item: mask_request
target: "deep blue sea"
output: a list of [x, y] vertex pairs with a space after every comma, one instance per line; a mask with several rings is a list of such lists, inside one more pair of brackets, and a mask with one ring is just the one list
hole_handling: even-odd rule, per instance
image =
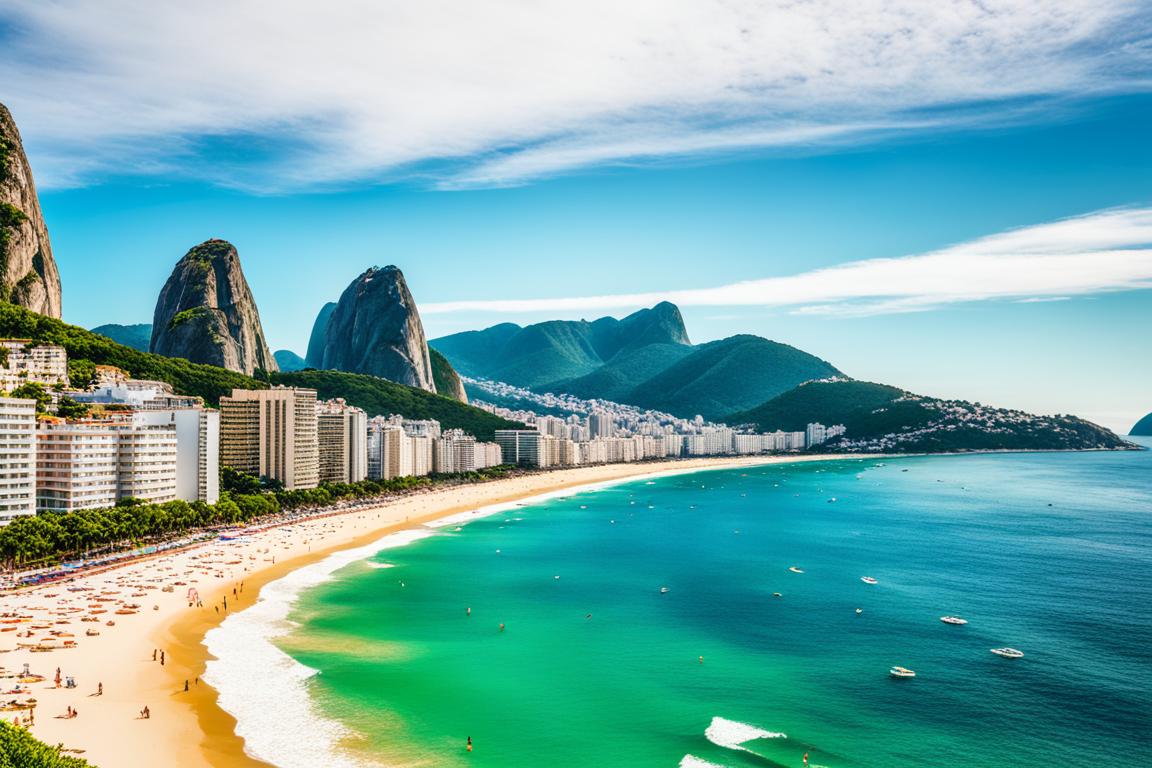
[[[611, 486], [510, 509], [347, 564], [316, 583], [285, 592], [293, 625], [275, 641], [301, 671], [293, 693], [337, 740], [329, 765], [732, 767], [801, 766], [806, 752], [812, 766], [1152, 766], [1152, 451], [1113, 453], [1049, 453], [848, 460], [683, 474]], [[264, 755], [283, 765], [298, 764], [266, 739]], [[1012, 661], [989, 652], [1005, 645], [1025, 652]], [[912, 668], [914, 680], [889, 677], [893, 664]], [[969, 620], [966, 626], [946, 626], [939, 617], [952, 614]]]

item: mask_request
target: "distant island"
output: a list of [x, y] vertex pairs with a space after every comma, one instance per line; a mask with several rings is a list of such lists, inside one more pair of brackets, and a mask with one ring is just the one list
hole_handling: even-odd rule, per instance
[[1152, 413], [1149, 413], [1137, 422], [1132, 428], [1128, 434], [1132, 436], [1152, 436]]

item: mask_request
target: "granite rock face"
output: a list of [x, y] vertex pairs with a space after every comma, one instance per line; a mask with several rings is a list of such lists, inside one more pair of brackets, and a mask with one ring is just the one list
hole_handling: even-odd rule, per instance
[[41, 211], [30, 167], [14, 120], [6, 107], [0, 103], [0, 299], [25, 307], [37, 313], [55, 318], [61, 318], [61, 285], [58, 270], [53, 258], [48, 234]]
[[266, 343], [255, 301], [244, 277], [236, 248], [225, 240], [212, 239], [192, 248], [177, 264], [161, 292], [155, 309], [150, 351], [164, 356], [185, 358], [192, 362], [214, 365], [250, 375], [257, 370], [278, 371], [278, 366]]
[[337, 305], [333, 302], [328, 302], [322, 308], [316, 318], [309, 340], [305, 358], [306, 367], [318, 369], [323, 368], [327, 329], [331, 316]]
[[431, 361], [424, 331], [416, 305], [401, 271], [395, 266], [371, 267], [353, 281], [341, 296], [327, 323], [322, 368], [372, 375], [431, 392], [436, 392]]

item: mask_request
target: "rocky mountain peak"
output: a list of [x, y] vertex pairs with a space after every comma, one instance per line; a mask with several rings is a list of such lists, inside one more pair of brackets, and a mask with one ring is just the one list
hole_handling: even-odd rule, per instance
[[255, 370], [277, 371], [277, 364], [265, 340], [256, 304], [242, 271], [236, 247], [224, 240], [211, 239], [193, 248], [178, 262], [160, 294], [155, 310], [150, 351], [170, 357], [181, 357], [194, 362], [215, 365], [251, 375]]
[[416, 305], [400, 269], [390, 265], [383, 267], [371, 267], [354, 280], [343, 293], [327, 321], [322, 368], [373, 375], [436, 393], [436, 388], [426, 338]]
[[61, 284], [39, 203], [30, 166], [15, 122], [7, 108], [0, 103], [0, 299], [23, 306], [37, 313], [56, 318], [61, 317]]

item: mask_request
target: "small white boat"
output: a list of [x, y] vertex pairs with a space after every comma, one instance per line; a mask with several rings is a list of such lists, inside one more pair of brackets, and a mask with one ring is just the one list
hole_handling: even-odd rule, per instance
[[795, 566], [791, 566], [788, 570], [794, 573], [802, 574], [805, 571]]
[[991, 653], [992, 653], [1005, 658], [1015, 659], [1024, 657], [1024, 653], [1016, 649], [1007, 647], [1003, 648], [997, 648], [991, 649]]
[[969, 622], [967, 620], [959, 617], [953, 616], [943, 616], [940, 620], [944, 623], [952, 625], [965, 625]]
[[863, 610], [862, 608], [856, 608], [854, 612], [858, 615], [862, 614]]
[[869, 576], [861, 577], [861, 581], [867, 584], [873, 585], [878, 583], [877, 579]]
[[913, 670], [900, 666], [893, 666], [889, 671], [890, 676], [897, 678], [913, 678], [917, 675]]
[[665, 594], [669, 592], [669, 587], [665, 586], [662, 586], [659, 590], [661, 594]]
[[782, 593], [778, 592], [773, 592], [772, 595], [773, 597], [780, 598], [782, 597]]

